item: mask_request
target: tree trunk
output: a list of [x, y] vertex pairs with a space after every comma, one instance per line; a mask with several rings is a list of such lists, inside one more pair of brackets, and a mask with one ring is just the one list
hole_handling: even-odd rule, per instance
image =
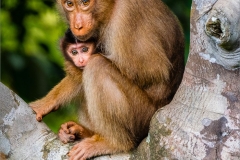
[[[190, 160], [199, 159], [211, 160], [216, 159], [231, 160], [240, 159], [240, 69], [237, 69], [240, 65], [240, 0], [193, 0], [192, 4], [191, 27], [191, 44], [189, 57], [182, 82], [172, 102], [157, 112], [152, 119], [148, 137], [142, 142], [136, 150], [129, 154], [123, 154], [111, 156], [104, 156], [95, 159], [112, 159], [116, 160], [133, 159], [141, 160], [178, 159]], [[8, 158], [13, 160], [26, 159], [55, 159], [53, 160], [67, 159], [66, 155], [72, 145], [68, 144], [64, 145], [58, 139], [56, 135], [52, 133], [44, 123], [40, 123], [35, 120], [35, 115], [25, 102], [15, 94], [0, 83], [0, 159]]]
[[240, 0], [193, 0], [192, 4], [191, 21], [191, 34], [190, 55], [186, 66], [183, 80], [172, 102], [157, 112], [152, 120], [149, 134], [146, 140], [138, 149], [135, 153], [135, 159], [149, 159], [153, 160], [166, 159], [194, 160], [196, 159], [213, 160], [217, 159], [228, 160], [240, 160], [240, 71], [238, 68], [240, 65]]

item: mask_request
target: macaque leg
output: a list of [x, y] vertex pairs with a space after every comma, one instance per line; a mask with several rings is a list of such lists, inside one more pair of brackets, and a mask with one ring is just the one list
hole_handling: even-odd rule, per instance
[[70, 74], [68, 75], [48, 93], [45, 97], [41, 99], [30, 103], [29, 105], [36, 113], [36, 117], [37, 121], [41, 121], [43, 116], [49, 113], [50, 112], [58, 109], [60, 105], [70, 102], [72, 99], [78, 95], [82, 87], [82, 72], [79, 70], [75, 68], [70, 65], [67, 65], [66, 69], [71, 70], [71, 76]]
[[69, 153], [71, 159], [84, 159], [101, 154], [109, 154], [117, 152], [128, 151], [136, 146], [147, 134], [149, 127], [150, 120], [156, 109], [151, 100], [145, 92], [132, 82], [121, 74], [117, 68], [109, 61], [101, 55], [93, 55], [85, 69], [83, 75], [83, 82], [89, 117], [92, 129], [96, 134], [90, 138], [86, 138], [77, 144], [73, 148]]
[[64, 143], [72, 142], [77, 139], [82, 139], [87, 137], [91, 137], [93, 134], [94, 133], [84, 127], [74, 122], [70, 121], [68, 122], [67, 122], [61, 125], [61, 127], [58, 134], [61, 141]]

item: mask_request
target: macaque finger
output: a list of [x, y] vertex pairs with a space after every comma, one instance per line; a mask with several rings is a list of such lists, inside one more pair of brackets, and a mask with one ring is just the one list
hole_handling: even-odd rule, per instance
[[77, 128], [78, 124], [74, 122], [70, 121], [68, 122], [67, 122], [61, 125], [61, 130], [62, 128], [65, 132], [65, 133], [69, 134], [73, 134], [78, 133], [74, 130], [77, 130], [74, 128]]
[[69, 160], [71, 160], [73, 157], [74, 151], [75, 153], [76, 147], [74, 145], [73, 147], [68, 153], [69, 158], [70, 156]]
[[36, 108], [32, 107], [32, 105], [29, 106], [32, 108], [33, 112], [33, 114], [36, 114], [36, 120], [40, 122], [41, 120], [42, 122], [42, 117], [43, 115], [42, 114], [38, 112]]
[[80, 130], [79, 126], [75, 125], [76, 126], [73, 126], [69, 128], [69, 132], [72, 134], [78, 134], [76, 135], [80, 134], [81, 130]]
[[36, 114], [36, 120], [40, 122], [41, 120], [42, 122], [43, 114], [44, 116], [43, 111], [42, 113], [40, 109], [35, 107], [32, 105], [29, 106], [32, 108], [34, 114]]
[[64, 143], [73, 142], [75, 139], [75, 135], [71, 134], [66, 134], [63, 130], [59, 130], [59, 131], [58, 135], [60, 140]]
[[64, 123], [63, 125], [62, 123], [60, 130], [64, 131], [67, 135], [68, 134], [70, 133], [68, 125], [68, 123]]
[[86, 152], [86, 148], [82, 147], [81, 144], [77, 143], [79, 144], [77, 144], [74, 146], [73, 147], [69, 152], [68, 154], [69, 158], [69, 160], [76, 160], [74, 159], [81, 160], [86, 160], [86, 156], [85, 158], [84, 153]]
[[42, 121], [42, 114], [36, 114], [36, 120], [40, 122]]
[[41, 112], [40, 111], [40, 110], [35, 109], [37, 108], [32, 108], [34, 111], [36, 115], [36, 120], [39, 122], [41, 122], [43, 117], [43, 113]]
[[78, 124], [72, 121], [70, 121], [66, 123], [68, 127], [69, 128], [73, 126], [78, 125]]

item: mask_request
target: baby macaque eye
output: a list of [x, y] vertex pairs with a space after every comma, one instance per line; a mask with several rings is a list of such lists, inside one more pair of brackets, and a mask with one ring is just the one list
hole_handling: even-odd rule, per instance
[[82, 50], [82, 52], [88, 52], [88, 47], [83, 47]]
[[78, 51], [74, 49], [71, 51], [72, 55], [77, 55], [78, 53]]

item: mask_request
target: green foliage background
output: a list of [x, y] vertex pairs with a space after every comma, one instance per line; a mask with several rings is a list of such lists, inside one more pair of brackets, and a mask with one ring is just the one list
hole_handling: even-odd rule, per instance
[[[47, 94], [50, 89], [55, 85], [64, 77], [64, 73], [62, 69], [63, 63], [63, 58], [60, 53], [58, 45], [60, 37], [63, 35], [67, 27], [65, 23], [61, 19], [56, 9], [54, 0], [2, 0], [0, 14], [1, 55], [0, 76], [1, 82], [11, 89], [27, 102], [33, 101], [42, 97]], [[189, 42], [189, 26], [190, 14], [191, 0], [181, 0], [177, 1], [171, 0], [163, 0], [178, 17], [183, 27], [185, 35], [186, 50], [185, 53], [187, 58]], [[48, 115], [43, 119], [55, 133], [58, 129], [61, 123], [70, 120], [77, 120], [76, 116], [77, 108], [71, 105], [70, 105]]]

